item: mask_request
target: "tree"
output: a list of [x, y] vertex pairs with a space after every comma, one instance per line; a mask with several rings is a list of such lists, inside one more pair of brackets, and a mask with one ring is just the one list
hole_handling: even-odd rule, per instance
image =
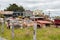
[[25, 9], [21, 6], [19, 7], [18, 5], [14, 4], [10, 4], [10, 6], [3, 10], [8, 11], [18, 11], [23, 12]]
[[60, 19], [60, 16], [55, 16], [55, 19]]

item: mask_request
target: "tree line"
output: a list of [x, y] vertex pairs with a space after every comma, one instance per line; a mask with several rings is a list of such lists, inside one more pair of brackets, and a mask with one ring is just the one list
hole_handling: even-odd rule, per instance
[[24, 7], [23, 6], [19, 6], [16, 4], [11, 4], [5, 9], [3, 10], [6, 11], [16, 11], [14, 12], [18, 11], [21, 12], [25, 11]]

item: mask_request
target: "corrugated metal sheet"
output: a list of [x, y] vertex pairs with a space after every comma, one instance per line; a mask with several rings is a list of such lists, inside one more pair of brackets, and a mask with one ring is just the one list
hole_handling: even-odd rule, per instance
[[0, 14], [13, 14], [13, 11], [0, 11]]

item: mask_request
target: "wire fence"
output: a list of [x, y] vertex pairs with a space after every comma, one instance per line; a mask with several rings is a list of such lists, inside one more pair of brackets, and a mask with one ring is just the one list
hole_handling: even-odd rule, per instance
[[[13, 24], [17, 22], [17, 27], [19, 23], [17, 21], [13, 19], [13, 20], [10, 21], [10, 28], [7, 28], [6, 22], [4, 23], [4, 20], [3, 19], [0, 27], [0, 35], [2, 35], [3, 38], [4, 36], [9, 36], [7, 37], [8, 40], [8, 37], [10, 37], [10, 40], [16, 40], [19, 39], [19, 40], [25, 38], [26, 37], [28, 39], [28, 38], [32, 38], [30, 40], [32, 39], [32, 40], [36, 40], [36, 37], [35, 37], [36, 34], [35, 34], [36, 30], [35, 30], [36, 28], [35, 27], [37, 26], [34, 27], [35, 29], [34, 29], [34, 36], [32, 36], [33, 35], [33, 30], [31, 30], [30, 28], [27, 27], [27, 28], [25, 28], [21, 24], [20, 27], [18, 29], [15, 29], [15, 26], [14, 25], [16, 25], [16, 24]], [[25, 20], [26, 23], [29, 24], [29, 21]], [[23, 28], [21, 29], [21, 27]], [[31, 22], [31, 20], [30, 21]], [[20, 32], [22, 32], [20, 33]], [[24, 34], [26, 34], [24, 35]], [[34, 37], [34, 39], [33, 38]], [[36, 24], [35, 24], [36, 25]], [[28, 25], [29, 26], [29, 25]], [[9, 26], [8, 27], [9, 27]], [[31, 36], [30, 36], [31, 35]]]

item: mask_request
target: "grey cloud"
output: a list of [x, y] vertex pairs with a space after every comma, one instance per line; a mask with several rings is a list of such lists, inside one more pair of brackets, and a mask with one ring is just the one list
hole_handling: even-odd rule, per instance
[[17, 0], [19, 1], [15, 0], [11, 0], [7, 1], [7, 0], [6, 1], [2, 0], [3, 1], [0, 0], [1, 5], [4, 4], [4, 7], [3, 5], [2, 8], [3, 8], [7, 7], [5, 5], [7, 5], [8, 7], [8, 4], [15, 3], [19, 5], [25, 6], [24, 7], [24, 8], [32, 10], [37, 9], [44, 9], [42, 10], [49, 9], [58, 9], [59, 8], [60, 10], [60, 5], [59, 4], [60, 2], [56, 3], [53, 2], [59, 1], [60, 1], [60, 0]]

